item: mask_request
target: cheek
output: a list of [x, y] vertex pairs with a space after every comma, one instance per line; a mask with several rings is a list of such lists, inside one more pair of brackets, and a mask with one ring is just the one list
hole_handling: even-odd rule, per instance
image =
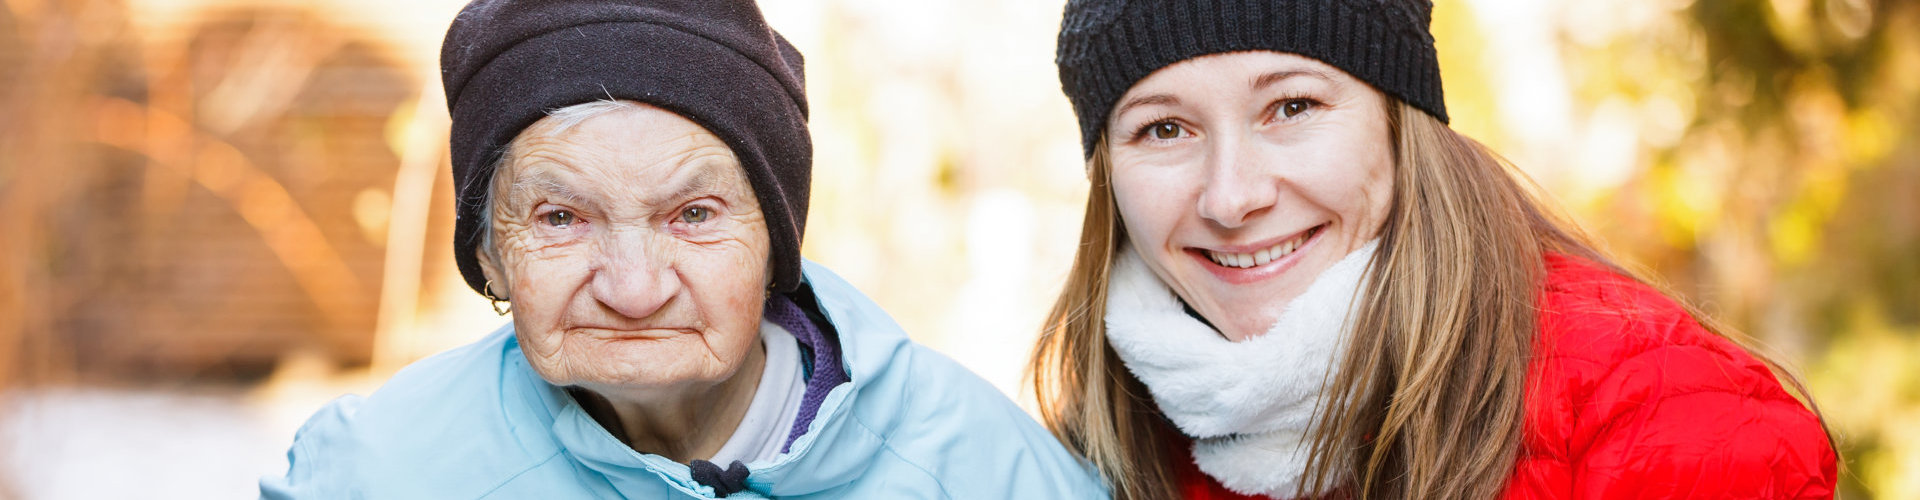
[[502, 251], [503, 268], [511, 279], [513, 315], [516, 331], [521, 333], [523, 343], [527, 343], [536, 350], [545, 352], [557, 348], [559, 333], [555, 326], [566, 312], [570, 300], [584, 287], [590, 267], [583, 246], [527, 252], [520, 248], [510, 247]]
[[1394, 172], [1393, 158], [1390, 153], [1377, 149], [1372, 151], [1368, 161], [1355, 174], [1353, 191], [1359, 193], [1349, 201], [1354, 205], [1349, 209], [1356, 214], [1354, 218], [1357, 222], [1359, 232], [1369, 239], [1378, 232], [1383, 224], [1392, 199]]
[[1393, 175], [1393, 159], [1385, 144], [1363, 140], [1359, 133], [1347, 140], [1340, 141], [1338, 147], [1321, 148], [1314, 152], [1312, 173], [1301, 178], [1298, 184], [1302, 189], [1302, 195], [1312, 203], [1330, 211], [1358, 240], [1370, 239], [1383, 223], [1392, 197]]
[[1384, 111], [1374, 120], [1369, 121], [1366, 134], [1360, 139], [1361, 145], [1367, 152], [1366, 173], [1361, 190], [1363, 200], [1367, 203], [1368, 221], [1366, 232], [1369, 236], [1377, 235], [1391, 206], [1396, 175], [1396, 160], [1393, 153], [1394, 138], [1388, 128]]
[[[758, 330], [759, 314], [766, 298], [769, 273], [768, 264], [771, 245], [763, 224], [741, 224], [731, 238], [716, 243], [700, 245], [687, 244], [679, 254], [675, 265], [684, 280], [701, 315], [722, 335], [754, 337]], [[727, 339], [728, 344], [736, 339]]]
[[723, 249], [703, 248], [689, 249], [680, 253], [676, 269], [683, 277], [692, 292], [701, 299], [715, 299], [729, 303], [764, 300], [762, 291], [767, 287], [768, 267], [768, 254], [764, 244], [757, 249], [747, 248], [727, 248]]
[[1178, 220], [1192, 212], [1193, 207], [1190, 201], [1198, 195], [1194, 183], [1177, 175], [1168, 175], [1178, 170], [1153, 166], [1133, 166], [1126, 168], [1116, 166], [1111, 178], [1116, 206], [1129, 237], [1139, 243], [1158, 242], [1169, 237]]

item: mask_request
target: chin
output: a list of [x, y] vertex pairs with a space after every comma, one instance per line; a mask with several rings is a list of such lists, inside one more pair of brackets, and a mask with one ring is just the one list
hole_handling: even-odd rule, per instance
[[543, 360], [530, 360], [538, 374], [554, 385], [577, 385], [598, 391], [620, 389], [644, 390], [690, 384], [715, 383], [724, 380], [738, 367], [716, 361], [710, 353], [685, 346], [662, 345], [658, 342], [636, 341], [600, 342], [585, 349], [571, 349], [559, 359]]
[[550, 380], [554, 385], [583, 387], [613, 399], [633, 401], [643, 401], [649, 399], [649, 395], [674, 393], [691, 386], [709, 386], [724, 382], [726, 377], [716, 375], [707, 370], [693, 370], [671, 369], [667, 370], [644, 369], [623, 371], [609, 370], [576, 374], [566, 383]]
[[1265, 334], [1278, 318], [1277, 315], [1268, 314], [1254, 309], [1253, 311], [1229, 311], [1224, 314], [1236, 319], [1252, 319], [1253, 321], [1241, 324], [1217, 321], [1213, 321], [1215, 328], [1224, 336], [1231, 340], [1238, 341], [1257, 337]]

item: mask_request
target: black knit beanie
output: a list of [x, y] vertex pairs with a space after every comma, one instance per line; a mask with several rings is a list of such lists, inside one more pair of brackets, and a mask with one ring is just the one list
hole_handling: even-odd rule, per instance
[[1446, 122], [1440, 75], [1432, 36], [1429, 31], [1432, 0], [1069, 0], [1058, 39], [1056, 62], [1063, 88], [1079, 118], [1085, 155], [1090, 159], [1115, 102], [1139, 80], [1168, 65], [1199, 56], [1228, 52], [1262, 50], [1292, 53], [1322, 61]]
[[454, 242], [456, 261], [469, 286], [485, 295], [485, 278], [474, 253], [485, 229], [481, 225], [495, 164], [514, 136], [555, 109], [609, 98], [647, 103], [679, 114], [703, 126], [724, 141], [740, 161], [768, 223], [774, 290], [792, 292], [800, 282], [800, 249], [808, 201], [812, 157], [801, 55], [766, 23], [752, 0], [476, 0], [464, 8], [452, 23], [442, 47], [441, 70], [452, 121], [452, 165], [457, 192]]

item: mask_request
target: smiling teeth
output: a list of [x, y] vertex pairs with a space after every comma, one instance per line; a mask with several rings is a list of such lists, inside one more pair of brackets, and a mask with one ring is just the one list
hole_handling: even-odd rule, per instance
[[1240, 268], [1248, 268], [1263, 265], [1291, 254], [1316, 234], [1319, 228], [1317, 227], [1309, 230], [1300, 236], [1252, 253], [1225, 253], [1209, 251], [1203, 251], [1207, 258], [1213, 262], [1225, 267]]

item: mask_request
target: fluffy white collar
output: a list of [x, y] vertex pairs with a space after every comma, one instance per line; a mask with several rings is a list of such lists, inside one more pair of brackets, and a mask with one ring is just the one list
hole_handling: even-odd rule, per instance
[[1199, 468], [1235, 492], [1283, 498], [1294, 495], [1302, 483], [1310, 449], [1306, 434], [1323, 402], [1323, 385], [1338, 373], [1337, 359], [1344, 351], [1351, 326], [1348, 321], [1366, 278], [1365, 273], [1378, 241], [1366, 243], [1318, 276], [1305, 292], [1289, 304], [1266, 334], [1234, 343], [1183, 311], [1181, 301], [1150, 271], [1129, 244], [1122, 249], [1110, 277], [1106, 314], [1107, 338], [1131, 372], [1146, 385], [1160, 408], [1184, 433], [1195, 438], [1194, 459]]

